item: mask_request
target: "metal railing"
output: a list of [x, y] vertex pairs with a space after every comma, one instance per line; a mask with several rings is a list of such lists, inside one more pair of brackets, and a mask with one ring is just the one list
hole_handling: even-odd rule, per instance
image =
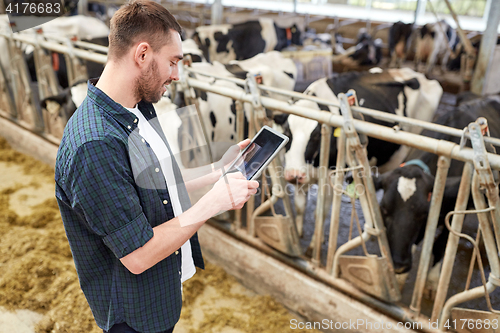
[[[483, 151], [478, 146], [478, 133], [471, 131], [475, 125], [469, 125], [471, 133], [423, 121], [419, 121], [360, 107], [353, 106], [352, 109], [364, 114], [395, 123], [403, 123], [458, 137], [472, 139], [473, 148], [467, 148], [455, 143], [431, 138], [355, 119], [349, 120], [355, 131], [369, 136], [440, 155], [422, 251], [410, 309], [403, 317], [407, 319], [420, 320], [421, 302], [428, 268], [430, 263], [432, 247], [442, 203], [444, 188], [451, 159], [461, 160], [469, 165], [482, 156], [481, 166], [491, 171], [490, 167], [497, 170], [500, 168], [500, 155]], [[440, 319], [441, 324], [450, 318], [451, 308], [462, 301], [473, 299], [493, 291], [498, 284], [498, 255], [492, 249], [500, 246], [495, 244], [495, 238], [499, 243], [500, 231], [500, 217], [492, 216], [494, 231], [489, 230], [488, 240], [490, 251], [488, 258], [492, 265], [492, 269], [487, 287], [464, 292], [444, 303], [450, 281], [440, 283], [431, 321]], [[263, 96], [259, 96], [259, 102], [263, 107], [315, 120], [325, 125], [346, 129], [346, 118], [323, 111], [313, 110]], [[338, 249], [333, 248], [336, 234], [331, 229], [328, 252], [327, 267], [320, 267], [320, 241], [315, 244], [312, 257], [308, 262], [309, 272], [319, 278], [319, 271], [338, 279], [339, 271], [335, 266], [338, 260], [331, 260]], [[186, 76], [185, 78], [188, 86], [208, 92], [219, 94], [246, 103], [255, 103], [255, 95], [222, 87]], [[292, 99], [300, 98], [308, 99], [321, 104], [340, 107], [338, 104], [312, 97], [259, 85], [258, 88], [265, 91], [279, 93]], [[459, 194], [456, 210], [465, 210], [467, 201], [462, 190]], [[453, 259], [449, 253], [441, 271], [451, 273], [453, 266]], [[498, 211], [493, 203], [498, 202], [498, 189], [495, 195], [493, 190], [487, 194], [494, 213]], [[317, 218], [314, 235], [319, 240], [323, 229], [323, 222]], [[465, 167], [462, 188], [470, 188], [469, 170]], [[329, 140], [329, 135], [322, 136], [320, 159], [326, 152], [324, 148]], [[487, 142], [498, 146], [499, 139], [481, 136], [480, 142]], [[245, 81], [232, 78], [228, 79], [219, 76], [215, 79], [231, 81], [245, 87]], [[317, 216], [323, 216], [321, 209], [321, 191], [318, 198]], [[492, 178], [485, 181], [481, 185], [496, 188]], [[360, 236], [352, 246], [359, 246], [363, 240]], [[198, 70], [187, 68], [189, 73], [203, 74]], [[323, 159], [320, 166], [328, 168], [327, 160]], [[450, 237], [448, 248], [453, 248], [453, 237]], [[375, 229], [379, 232], [384, 229], [382, 224]], [[325, 182], [327, 176], [323, 175], [319, 181]], [[443, 274], [441, 280], [446, 281], [447, 274]], [[341, 166], [337, 165], [337, 169], [342, 169], [344, 161]], [[393, 316], [395, 308], [389, 311]], [[332, 217], [331, 227], [335, 224]], [[367, 202], [364, 207], [370, 207]]]

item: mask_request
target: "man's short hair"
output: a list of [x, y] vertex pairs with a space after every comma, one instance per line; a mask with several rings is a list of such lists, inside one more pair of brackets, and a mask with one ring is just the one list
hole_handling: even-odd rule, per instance
[[148, 43], [152, 48], [153, 52], [158, 52], [161, 48], [169, 42], [170, 31], [174, 30], [181, 34], [182, 28], [172, 14], [163, 6], [153, 1], [147, 0], [133, 0], [122, 6], [113, 16], [110, 22], [109, 46], [108, 57], [114, 60], [118, 60], [136, 43], [142, 40]]

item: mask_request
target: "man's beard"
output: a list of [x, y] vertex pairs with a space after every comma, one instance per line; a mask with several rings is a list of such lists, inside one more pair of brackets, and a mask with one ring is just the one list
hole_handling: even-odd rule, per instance
[[[141, 73], [140, 77], [136, 81], [136, 95], [139, 99], [148, 103], [156, 103], [161, 99], [162, 95], [162, 89], [163, 85], [160, 86], [161, 82], [158, 72], [158, 68], [156, 60], [153, 60], [149, 68], [145, 72]], [[172, 80], [168, 80], [167, 83], [168, 83]]]

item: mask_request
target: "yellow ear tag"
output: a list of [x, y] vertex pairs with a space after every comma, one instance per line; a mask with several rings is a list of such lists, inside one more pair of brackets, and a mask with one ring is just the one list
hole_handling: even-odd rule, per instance
[[341, 132], [341, 128], [339, 127], [337, 128], [335, 128], [334, 133], [333, 132], [334, 137], [340, 137]]

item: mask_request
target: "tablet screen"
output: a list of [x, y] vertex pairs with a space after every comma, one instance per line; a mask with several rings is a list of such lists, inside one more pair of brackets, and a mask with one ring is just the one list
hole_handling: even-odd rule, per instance
[[235, 163], [234, 167], [244, 175], [249, 180], [253, 177], [273, 154], [285, 140], [269, 131], [269, 130], [264, 129], [247, 148], [246, 147], [243, 153]]

